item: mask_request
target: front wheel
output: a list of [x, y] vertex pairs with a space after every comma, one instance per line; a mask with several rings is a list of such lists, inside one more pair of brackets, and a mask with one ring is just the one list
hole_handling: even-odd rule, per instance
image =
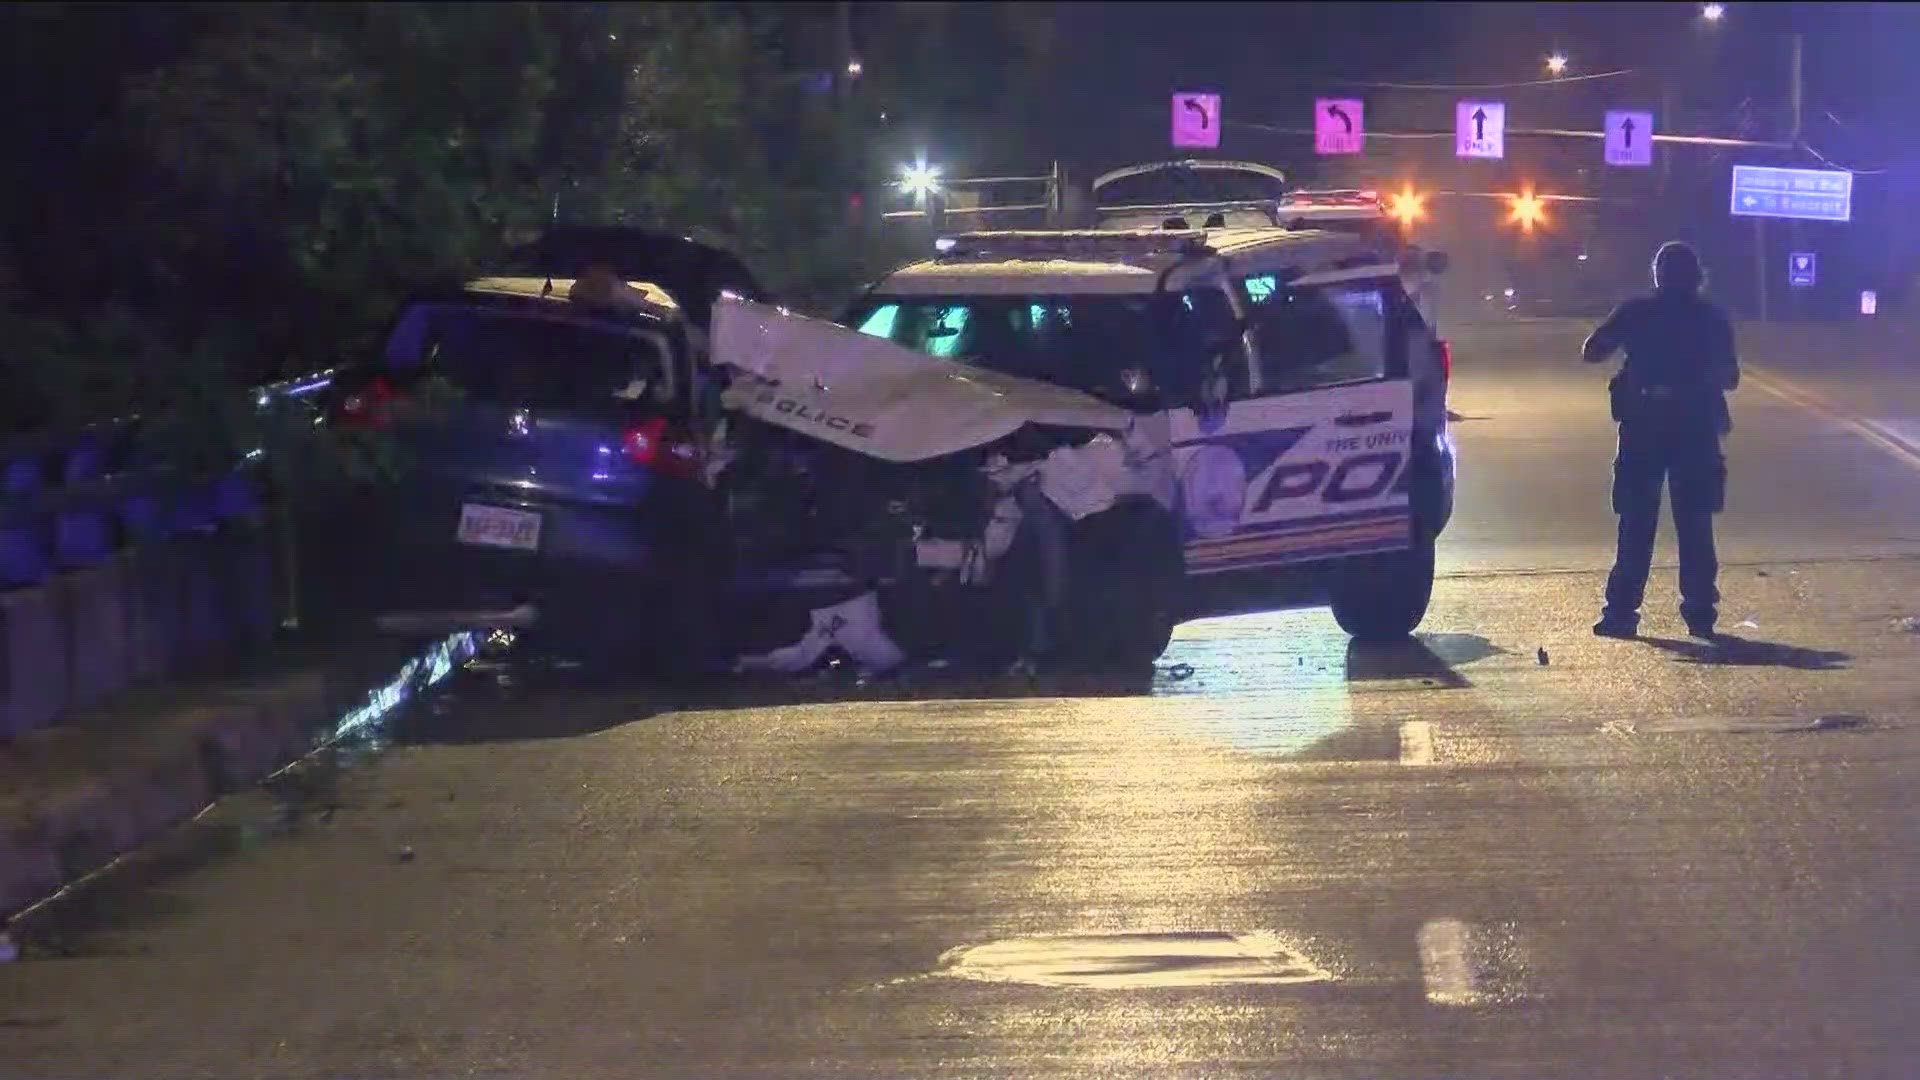
[[1430, 603], [1435, 563], [1434, 545], [1430, 537], [1401, 552], [1351, 559], [1340, 569], [1332, 588], [1332, 612], [1339, 626], [1357, 640], [1365, 642], [1384, 642], [1405, 639], [1422, 621]]
[[1165, 510], [1145, 500], [1131, 500], [1074, 525], [1069, 560], [1069, 653], [1083, 662], [1102, 667], [1129, 669], [1150, 666], [1167, 648], [1182, 611], [1185, 571], [1178, 526]]

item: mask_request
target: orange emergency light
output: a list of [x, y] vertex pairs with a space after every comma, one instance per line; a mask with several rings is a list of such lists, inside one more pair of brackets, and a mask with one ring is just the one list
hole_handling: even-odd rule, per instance
[[1424, 215], [1424, 197], [1416, 193], [1409, 187], [1393, 196], [1389, 212], [1395, 218], [1401, 222], [1403, 226], [1410, 226]]
[[1520, 225], [1523, 230], [1531, 230], [1545, 221], [1544, 201], [1531, 191], [1526, 191], [1512, 197], [1511, 206], [1511, 220]]

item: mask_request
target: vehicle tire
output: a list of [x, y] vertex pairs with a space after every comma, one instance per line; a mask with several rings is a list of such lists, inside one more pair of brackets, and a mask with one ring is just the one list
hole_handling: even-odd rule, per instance
[[1339, 626], [1357, 640], [1364, 642], [1386, 642], [1404, 639], [1416, 629], [1424, 617], [1430, 602], [1436, 554], [1430, 537], [1401, 552], [1351, 559], [1339, 571], [1332, 586], [1332, 612]]
[[1069, 546], [1066, 651], [1072, 660], [1103, 669], [1134, 669], [1151, 665], [1166, 650], [1184, 611], [1185, 568], [1178, 527], [1171, 514], [1148, 500], [1129, 500], [1074, 525]]

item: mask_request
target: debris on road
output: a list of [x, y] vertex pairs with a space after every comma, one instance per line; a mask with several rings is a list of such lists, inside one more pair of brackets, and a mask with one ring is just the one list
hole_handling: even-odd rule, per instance
[[1736, 629], [1759, 629], [1759, 624], [1754, 620], [1750, 618], [1735, 624]]
[[1549, 654], [1546, 648], [1543, 646], [1538, 648], [1536, 656], [1538, 665], [1543, 666], [1548, 666], [1550, 662]]
[[809, 628], [798, 641], [765, 654], [738, 657], [734, 665], [736, 672], [772, 672], [790, 674], [811, 669], [835, 646], [855, 659], [865, 673], [884, 674], [898, 667], [904, 659], [904, 652], [887, 633], [882, 624], [877, 594], [867, 591], [840, 602], [811, 610]]
[[408, 863], [414, 860], [415, 853], [411, 846], [403, 846], [396, 852], [396, 861], [403, 863]]
[[1894, 620], [1893, 624], [1895, 628], [1908, 633], [1920, 634], [1920, 617], [1910, 616]]
[[1655, 720], [1642, 725], [1642, 729], [1652, 734], [1789, 734], [1861, 728], [1868, 726], [1868, 718], [1860, 714], [1834, 713], [1810, 719], [1799, 716], [1731, 716], [1679, 717]]

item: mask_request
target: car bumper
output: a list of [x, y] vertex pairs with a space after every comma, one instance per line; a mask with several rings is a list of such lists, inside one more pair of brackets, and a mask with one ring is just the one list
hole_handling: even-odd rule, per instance
[[[619, 603], [632, 590], [649, 588], [687, 570], [692, 546], [659, 520], [658, 512], [627, 506], [597, 506], [535, 500], [492, 491], [468, 496], [415, 491], [380, 499], [364, 526], [366, 562], [380, 582], [380, 605], [388, 609], [488, 609], [532, 601], [546, 609], [587, 603]], [[530, 550], [461, 541], [458, 533], [464, 507], [475, 503], [539, 516], [538, 540]]]

